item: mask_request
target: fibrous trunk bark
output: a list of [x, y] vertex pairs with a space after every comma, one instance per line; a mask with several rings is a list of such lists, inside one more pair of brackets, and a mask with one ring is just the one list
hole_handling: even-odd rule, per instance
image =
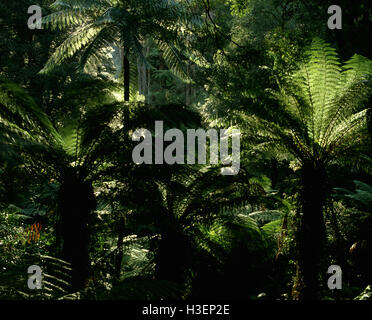
[[182, 231], [175, 227], [168, 227], [161, 232], [161, 238], [155, 259], [156, 264], [155, 273], [155, 277], [158, 279], [171, 281], [181, 283], [185, 280], [185, 271], [190, 261], [190, 253], [189, 242], [186, 236], [182, 232]]
[[115, 266], [115, 270], [116, 274], [115, 277], [115, 281], [117, 284], [120, 280], [121, 270], [122, 261], [123, 257], [123, 244], [125, 228], [124, 223], [124, 219], [125, 218], [121, 217], [118, 222], [118, 236], [117, 249], [118, 251], [116, 257]]
[[85, 286], [90, 273], [89, 246], [89, 237], [88, 220], [90, 212], [96, 208], [96, 202], [91, 182], [85, 181], [83, 177], [78, 175], [75, 170], [69, 170], [63, 175], [63, 180], [60, 187], [58, 200], [61, 218], [60, 225], [61, 230], [60, 232], [63, 243], [62, 246], [62, 258], [71, 264], [72, 272], [71, 271], [72, 280], [71, 278], [72, 291], [79, 290]]
[[130, 65], [128, 57], [128, 55], [124, 50], [123, 59], [123, 64], [124, 82], [124, 101], [129, 101], [130, 93]]
[[302, 213], [300, 226], [297, 240], [298, 248], [298, 271], [296, 285], [297, 289], [294, 293], [294, 299], [311, 300], [319, 298], [321, 284], [320, 279], [323, 269], [322, 260], [326, 242], [326, 230], [323, 213], [328, 193], [327, 180], [327, 174], [325, 168], [321, 165], [313, 163], [308, 163], [303, 165], [302, 172], [302, 192], [301, 196], [302, 206]]

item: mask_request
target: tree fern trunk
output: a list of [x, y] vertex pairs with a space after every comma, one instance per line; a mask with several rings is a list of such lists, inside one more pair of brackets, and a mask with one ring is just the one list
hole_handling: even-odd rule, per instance
[[271, 176], [270, 176], [272, 184], [272, 188], [275, 189], [277, 184], [279, 180], [279, 173], [278, 162], [276, 158], [274, 157], [272, 157], [271, 162]]
[[137, 65], [138, 81], [138, 91], [141, 96], [143, 94], [142, 81], [142, 64], [139, 58], [137, 58]]
[[151, 91], [150, 90], [151, 82], [151, 78], [150, 69], [148, 69], [147, 72], [147, 101], [150, 105], [151, 101], [150, 96]]
[[115, 277], [115, 281], [118, 282], [120, 281], [121, 269], [122, 262], [123, 256], [123, 242], [125, 229], [124, 226], [124, 219], [122, 216], [119, 220], [118, 225], [118, 239], [117, 246], [118, 252], [116, 257], [115, 266], [115, 270], [116, 274]]
[[[186, 88], [185, 89], [186, 93], [185, 96], [186, 94], [185, 103], [188, 107], [189, 106], [191, 102], [191, 87], [190, 83], [187, 82], [186, 84]], [[187, 73], [189, 73], [189, 64], [187, 67]]]
[[301, 196], [302, 206], [302, 217], [297, 240], [298, 246], [298, 274], [295, 286], [294, 298], [299, 299], [308, 300], [319, 299], [320, 287], [320, 274], [327, 272], [323, 268], [322, 261], [326, 239], [326, 231], [323, 212], [328, 193], [327, 182], [327, 175], [325, 169], [321, 166], [316, 165], [312, 163], [306, 163], [302, 169], [302, 185], [303, 187]]
[[142, 69], [141, 67], [142, 75], [142, 85], [143, 83], [142, 87], [143, 87], [142, 93], [145, 97], [145, 101], [147, 98], [147, 75], [146, 68], [145, 64], [142, 64]]
[[85, 286], [89, 275], [90, 264], [89, 255], [89, 237], [88, 220], [90, 212], [95, 209], [96, 205], [92, 184], [84, 180], [85, 174], [80, 175], [76, 173], [75, 169], [71, 168], [64, 173], [63, 180], [59, 192], [59, 197], [58, 201], [61, 218], [60, 225], [61, 230], [60, 233], [63, 241], [62, 248], [62, 255], [63, 259], [70, 263], [72, 267], [72, 278], [71, 283], [73, 291], [79, 290]]
[[124, 101], [129, 101], [130, 93], [130, 64], [128, 58], [128, 54], [123, 54], [123, 64], [124, 82]]
[[186, 86], [186, 92], [185, 96], [186, 95], [185, 103], [188, 107], [190, 104], [190, 100], [191, 102], [190, 95], [190, 84], [187, 83]]
[[177, 229], [175, 226], [169, 226], [161, 231], [161, 238], [155, 258], [156, 265], [155, 270], [155, 278], [162, 280], [166, 280], [181, 283], [185, 282], [186, 271], [190, 262], [190, 254], [189, 241], [182, 231]]

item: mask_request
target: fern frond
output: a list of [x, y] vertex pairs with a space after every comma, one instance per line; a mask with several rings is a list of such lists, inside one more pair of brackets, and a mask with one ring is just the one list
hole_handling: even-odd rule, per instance
[[340, 152], [344, 149], [346, 149], [348, 145], [353, 144], [358, 144], [362, 142], [361, 140], [363, 133], [363, 129], [365, 132], [365, 137], [367, 132], [367, 119], [366, 115], [367, 113], [367, 109], [359, 112], [352, 115], [347, 119], [338, 124], [333, 130], [331, 136], [330, 134], [329, 143], [325, 152], [327, 154], [331, 157]]
[[2, 78], [0, 78], [0, 99], [2, 107], [0, 111], [1, 122], [5, 121], [9, 129], [19, 133], [24, 137], [32, 138], [35, 142], [40, 141], [37, 135], [42, 135], [44, 139], [53, 145], [57, 145], [61, 142], [58, 134], [50, 120], [42, 110], [38, 107], [34, 101], [21, 87]]
[[103, 7], [110, 6], [112, 1], [106, 0], [56, 0], [51, 6], [52, 8], [57, 9], [63, 9], [67, 8], [76, 9], [84, 9], [96, 11], [98, 9], [105, 8]]
[[71, 120], [63, 126], [64, 127], [59, 130], [62, 140], [62, 145], [64, 150], [68, 156], [72, 159], [74, 159], [76, 154], [78, 153], [80, 148], [79, 141], [79, 132], [78, 127], [79, 125], [77, 120]]
[[280, 211], [276, 210], [267, 210], [263, 211], [258, 211], [250, 213], [249, 216], [257, 221], [257, 223], [261, 226], [270, 222], [275, 221], [281, 218], [282, 217], [282, 213]]
[[108, 48], [111, 48], [113, 43], [115, 43], [117, 37], [118, 31], [115, 26], [108, 26], [103, 28], [102, 28], [92, 41], [86, 48], [83, 53], [80, 59], [80, 66], [84, 67], [85, 71], [91, 70], [98, 65], [102, 63], [103, 60], [107, 58]]
[[67, 59], [72, 57], [79, 51], [93, 41], [103, 28], [103, 26], [95, 26], [92, 22], [79, 28], [68, 38], [59, 46], [49, 59], [44, 67], [40, 72], [41, 74], [50, 72], [54, 67], [62, 62]]
[[320, 39], [316, 38], [313, 42], [309, 53], [310, 59], [306, 67], [306, 75], [301, 71], [302, 75], [305, 75], [305, 80], [304, 84], [306, 89], [308, 104], [312, 107], [311, 115], [312, 119], [309, 136], [314, 138], [313, 139], [315, 143], [322, 145], [326, 124], [333, 106], [332, 102], [338, 91], [341, 79], [341, 72], [340, 63], [335, 49]]
[[342, 66], [335, 50], [321, 39], [315, 38], [307, 54], [308, 57], [298, 71], [288, 78], [286, 83], [280, 86], [280, 92], [272, 94], [283, 108], [284, 114], [278, 121], [280, 126], [273, 123], [266, 123], [266, 128], [260, 129], [260, 124], [255, 120], [253, 127], [262, 137], [265, 142], [275, 141], [275, 137], [279, 138], [291, 153], [300, 159], [329, 161], [341, 152], [350, 148], [352, 143], [363, 141], [366, 136], [365, 130], [366, 126], [366, 111], [363, 106], [370, 96], [371, 90], [370, 80], [372, 62], [363, 57], [356, 55]]
[[162, 55], [167, 65], [170, 70], [174, 75], [182, 80], [186, 81], [190, 81], [191, 80], [187, 72], [187, 68], [184, 62], [185, 60], [181, 58], [182, 56], [181, 52], [173, 45], [163, 41], [157, 41], [159, 48], [162, 52], [163, 53]]
[[64, 30], [72, 26], [76, 26], [80, 25], [84, 23], [89, 23], [90, 17], [85, 14], [80, 10], [74, 9], [69, 9], [65, 10], [56, 12], [42, 18], [41, 22], [45, 28], [53, 30]]

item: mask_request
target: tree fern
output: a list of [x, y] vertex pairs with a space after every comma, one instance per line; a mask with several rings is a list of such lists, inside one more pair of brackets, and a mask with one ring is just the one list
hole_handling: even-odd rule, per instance
[[66, 1], [56, 1], [52, 6], [57, 12], [43, 18], [43, 25], [48, 28], [65, 30], [71, 28], [75, 29], [70, 35], [55, 51], [41, 72], [46, 73], [51, 71], [53, 67], [83, 51], [80, 60], [80, 66], [91, 68], [108, 55], [105, 49], [113, 45], [117, 45], [124, 49], [124, 55], [127, 59], [132, 52], [146, 61], [143, 54], [141, 41], [150, 34], [165, 50], [165, 58], [171, 70], [174, 70], [177, 75], [184, 76], [185, 71], [181, 66], [182, 60], [174, 45], [178, 32], [189, 16], [188, 12], [179, 1], [153, 1], [133, 0], [129, 2], [121, 1], [102, 1], [98, 0], [82, 1], [64, 0]]
[[[367, 109], [365, 105], [371, 93], [370, 79], [372, 71], [371, 61], [366, 58], [356, 55], [342, 66], [334, 49], [320, 39], [314, 39], [307, 54], [307, 58], [301, 63], [299, 70], [279, 83], [279, 91], [273, 92], [273, 97], [278, 101], [278, 110], [277, 117], [272, 120], [266, 120], [258, 116], [247, 116], [248, 122], [251, 127], [253, 138], [257, 143], [256, 148], [269, 150], [271, 146], [275, 149], [280, 148], [296, 159], [299, 163], [301, 182], [300, 197], [302, 214], [298, 233], [299, 259], [299, 272], [298, 281], [303, 282], [303, 290], [297, 298], [312, 299], [316, 298], [319, 292], [319, 279], [323, 250], [326, 239], [326, 230], [324, 222], [323, 211], [330, 194], [327, 169], [331, 162], [346, 158], [350, 163], [353, 158], [356, 164], [359, 160], [354, 155], [360, 155], [362, 148], [366, 150], [368, 138], [367, 125]], [[317, 239], [311, 239], [312, 234], [317, 234]]]
[[[281, 83], [281, 91], [272, 93], [283, 108], [284, 115], [279, 117], [280, 126], [273, 123], [268, 123], [261, 119], [251, 118], [253, 128], [260, 128], [258, 138], [262, 135], [275, 142], [277, 138], [283, 141], [286, 149], [292, 153], [302, 161], [308, 158], [329, 162], [353, 145], [355, 141], [360, 141], [365, 136], [366, 124], [366, 109], [361, 108], [367, 101], [371, 91], [368, 81], [372, 71], [372, 64], [370, 60], [361, 56], [355, 55], [342, 66], [334, 49], [319, 39], [314, 39], [308, 54], [308, 60], [303, 63], [300, 69], [289, 78], [286, 83]], [[263, 121], [261, 125], [257, 121]]]

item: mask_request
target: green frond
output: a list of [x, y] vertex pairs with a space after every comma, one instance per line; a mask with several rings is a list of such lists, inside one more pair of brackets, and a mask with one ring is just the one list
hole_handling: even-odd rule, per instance
[[282, 229], [282, 223], [283, 223], [282, 219], [278, 219], [269, 222], [262, 226], [262, 230], [265, 235], [270, 238], [277, 239]]
[[167, 65], [170, 70], [174, 75], [182, 80], [186, 81], [190, 81], [190, 78], [187, 72], [187, 67], [185, 63], [185, 59], [182, 59], [182, 54], [175, 46], [164, 41], [157, 41], [158, 46], [161, 51], [162, 51], [162, 55]]
[[[307, 54], [308, 58], [302, 65], [280, 88], [280, 92], [271, 93], [283, 108], [285, 122], [281, 122], [282, 128], [271, 123], [265, 125], [271, 129], [262, 128], [258, 133], [263, 132], [263, 136], [275, 140], [275, 136], [279, 138], [289, 150], [300, 159], [312, 159], [321, 158], [327, 161], [331, 159], [344, 148], [349, 148], [352, 142], [360, 142], [365, 138], [366, 114], [363, 104], [368, 101], [371, 91], [370, 81], [371, 71], [371, 61], [361, 56], [355, 55], [341, 67], [336, 50], [319, 38], [315, 38]], [[256, 120], [254, 128], [260, 127]]]
[[93, 173], [95, 167], [95, 163], [97, 159], [105, 157], [108, 150], [112, 147], [114, 131], [118, 129], [114, 127], [121, 127], [123, 104], [114, 102], [89, 108], [83, 116], [79, 123], [78, 141], [77, 158], [79, 164], [91, 169]]
[[295, 75], [295, 77], [299, 76], [303, 77], [304, 81], [302, 86], [303, 90], [306, 95], [306, 101], [311, 110], [309, 114], [308, 125], [309, 137], [316, 143], [322, 145], [323, 140], [326, 127], [333, 105], [333, 100], [337, 93], [340, 86], [341, 76], [341, 72], [340, 63], [335, 49], [320, 39], [316, 38], [313, 42], [309, 54], [309, 62], [305, 64], [299, 75]]
[[107, 59], [108, 52], [108, 48], [112, 48], [112, 44], [114, 44], [116, 40], [118, 32], [117, 27], [111, 25], [109, 26], [103, 27], [91, 42], [85, 49], [80, 59], [80, 66], [83, 67], [86, 72], [89, 72], [89, 70], [92, 70], [102, 63], [103, 59]]
[[81, 10], [75, 9], [67, 9], [65, 10], [56, 12], [42, 18], [42, 23], [46, 28], [50, 28], [52, 30], [64, 30], [73, 26], [78, 26], [82, 24], [87, 24], [92, 19], [88, 15], [84, 14]]
[[[58, 0], [51, 6], [58, 11], [44, 18], [43, 22], [46, 27], [65, 29], [71, 27], [78, 27], [55, 51], [41, 72], [46, 73], [51, 71], [53, 67], [70, 58], [80, 51], [84, 51], [79, 63], [87, 71], [92, 70], [101, 63], [103, 58], [107, 58], [106, 48], [119, 42], [127, 55], [131, 52], [138, 56], [145, 64], [151, 67], [142, 52], [141, 39], [150, 36], [156, 39], [164, 52], [164, 58], [171, 71], [178, 77], [186, 81], [190, 81], [187, 72], [187, 68], [184, 62], [185, 58], [174, 44], [180, 31], [180, 23], [187, 23], [189, 13], [186, 5], [177, 1], [161, 0], [153, 1], [134, 0], [129, 4], [118, 1], [92, 0], [80, 0], [76, 1], [68, 0]], [[132, 95], [136, 94], [131, 89]], [[149, 17], [144, 19], [140, 17]]]
[[304, 129], [296, 125], [289, 129], [271, 121], [268, 121], [252, 115], [246, 118], [246, 121], [248, 125], [246, 129], [248, 135], [253, 138], [254, 144], [252, 147], [251, 152], [259, 152], [271, 150], [275, 150], [279, 152], [291, 153], [292, 154], [300, 159], [309, 158], [313, 157], [311, 146], [306, 138], [306, 134], [301, 131]]
[[361, 110], [371, 94], [371, 86], [368, 82], [372, 73], [372, 62], [362, 56], [354, 55], [353, 58], [347, 61], [343, 67], [343, 71], [341, 75], [341, 83], [337, 94], [334, 98], [332, 111], [330, 112], [324, 139], [326, 145], [328, 144], [332, 131], [336, 125], [344, 121], [352, 114]]
[[66, 153], [71, 159], [75, 159], [77, 157], [75, 156], [79, 154], [80, 145], [79, 132], [79, 124], [77, 120], [69, 120], [59, 131], [60, 134], [62, 139], [62, 143], [63, 149]]
[[[71, 275], [71, 269], [70, 264], [65, 261], [50, 256], [34, 254], [25, 254], [16, 265], [10, 266], [6, 272], [2, 272], [0, 276], [1, 284], [0, 289], [0, 299], [41, 300], [57, 299], [66, 294], [71, 287], [70, 283]], [[30, 290], [27, 286], [27, 268], [32, 265], [39, 265], [42, 271], [42, 288], [39, 290]]]
[[102, 26], [95, 26], [92, 22], [91, 24], [85, 25], [79, 28], [68, 38], [59, 46], [49, 59], [44, 67], [40, 72], [41, 74], [50, 72], [54, 67], [62, 62], [67, 59], [72, 57], [83, 48], [87, 46], [91, 42], [92, 42], [104, 27]]
[[19, 86], [0, 77], [0, 99], [2, 108], [0, 108], [0, 118], [1, 122], [7, 125], [10, 130], [20, 133], [25, 138], [32, 138], [35, 142], [40, 141], [41, 137], [53, 144], [57, 144], [60, 142], [60, 138], [57, 132], [47, 116], [36, 104], [32, 98]]
[[351, 200], [354, 205], [359, 205], [362, 207], [359, 209], [370, 210], [372, 203], [372, 186], [369, 185], [358, 180], [354, 180], [355, 188], [355, 192], [344, 188], [333, 188], [337, 193], [333, 195], [335, 199], [346, 200]]
[[282, 214], [280, 211], [276, 210], [266, 210], [264, 211], [256, 211], [249, 214], [249, 216], [257, 221], [257, 223], [261, 226], [273, 221], [279, 220], [282, 216]]
[[112, 1], [106, 0], [57, 0], [50, 6], [54, 9], [60, 10], [65, 8], [78, 9], [82, 10], [83, 9], [96, 11], [103, 8], [107, 6], [110, 6]]
[[372, 75], [372, 61], [365, 57], [357, 54], [354, 54], [349, 60], [344, 63], [343, 69], [342, 76], [343, 74], [342, 82], [348, 85], [356, 81], [365, 81], [369, 79]]
[[[217, 264], [223, 265], [236, 247], [245, 247], [247, 253], [259, 250], [264, 246], [263, 235], [255, 220], [247, 215], [240, 214], [238, 215], [224, 215], [208, 224], [199, 224], [196, 239], [199, 250], [213, 257]], [[252, 241], [256, 240], [256, 245], [252, 246]]]
[[357, 296], [352, 300], [360, 300], [371, 301], [372, 299], [372, 287], [371, 285], [367, 285], [364, 290]]
[[336, 126], [334, 128], [331, 135], [330, 135], [328, 148], [326, 149], [326, 153], [332, 154], [334, 152], [339, 151], [340, 146], [346, 148], [348, 144], [360, 143], [361, 134], [364, 128], [365, 134], [367, 127], [367, 109], [366, 109], [352, 115], [347, 119], [344, 120]]

